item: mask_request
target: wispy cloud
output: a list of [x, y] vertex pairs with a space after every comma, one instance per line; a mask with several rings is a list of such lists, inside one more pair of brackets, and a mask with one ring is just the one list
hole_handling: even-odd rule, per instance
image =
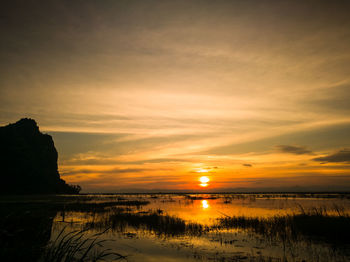
[[313, 152], [305, 147], [301, 146], [283, 145], [278, 145], [274, 147], [280, 152], [283, 153], [287, 153], [299, 155], [306, 154], [313, 154]]
[[339, 150], [339, 151], [322, 157], [318, 157], [313, 159], [315, 161], [329, 163], [350, 163], [350, 149], [342, 149], [344, 150]]
[[134, 173], [138, 173], [143, 172], [148, 170], [146, 169], [135, 168], [125, 169], [114, 168], [112, 169], [103, 170], [91, 169], [75, 169], [67, 171], [63, 171], [62, 174], [64, 176], [68, 175], [81, 174], [117, 174]]

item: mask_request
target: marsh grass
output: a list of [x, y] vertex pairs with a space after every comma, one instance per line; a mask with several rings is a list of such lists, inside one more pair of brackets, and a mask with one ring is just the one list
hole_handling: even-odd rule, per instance
[[220, 195], [224, 199], [224, 203], [229, 203], [233, 200], [236, 199], [245, 200], [249, 200], [253, 201], [257, 199], [295, 199], [299, 198], [308, 199], [350, 199], [350, 195], [348, 192], [338, 193], [302, 193], [298, 192], [300, 193], [225, 193]]
[[135, 200], [133, 201], [120, 201], [98, 202], [87, 202], [89, 203], [76, 201], [77, 202], [71, 202], [60, 204], [62, 203], [57, 203], [57, 209], [61, 211], [67, 211], [88, 212], [105, 212], [106, 208], [119, 206], [134, 207], [138, 207], [149, 204], [149, 201], [141, 201]]
[[192, 200], [214, 200], [219, 198], [215, 195], [202, 196], [192, 195], [185, 195], [185, 199]]
[[147, 230], [153, 233], [158, 236], [171, 237], [185, 235], [199, 236], [205, 232], [209, 231], [209, 227], [196, 223], [187, 222], [180, 218], [163, 214], [162, 210], [157, 210], [149, 212], [141, 212], [137, 213], [129, 212], [120, 212], [117, 210], [113, 210], [115, 211], [103, 218], [105, 219], [98, 221], [94, 221], [87, 223], [87, 227], [97, 228], [101, 229], [107, 227], [111, 227], [112, 230], [125, 231], [128, 227], [132, 227], [137, 230]]
[[93, 217], [97, 214], [101, 214], [111, 210], [117, 210], [121, 212], [127, 211], [133, 208], [138, 208], [149, 203], [148, 201], [138, 200], [127, 200], [119, 196], [107, 197], [107, 202], [105, 198], [98, 196], [57, 196], [53, 195], [45, 196], [34, 196], [4, 196], [0, 198], [0, 255], [1, 261], [36, 261], [41, 255], [46, 244], [49, 240], [51, 235], [51, 229], [54, 218], [57, 214], [61, 215], [63, 221], [68, 212], [82, 212], [87, 213]]
[[[312, 238], [318, 241], [322, 241], [339, 245], [345, 243], [350, 243], [350, 216], [345, 212], [343, 208], [335, 205], [333, 208], [319, 207], [310, 208], [306, 210], [300, 205], [295, 213], [287, 215], [267, 218], [236, 216], [231, 217], [227, 216], [218, 219], [217, 224], [211, 227], [191, 222], [187, 222], [180, 218], [163, 214], [163, 210], [145, 211], [136, 212], [134, 209], [118, 207], [118, 205], [133, 206], [148, 205], [148, 201], [115, 201], [96, 203], [93, 202], [85, 203], [80, 202], [67, 204], [64, 210], [68, 211], [97, 212], [106, 212], [100, 219], [91, 221], [86, 224], [87, 227], [98, 228], [102, 229], [110, 227], [114, 230], [124, 231], [129, 226], [137, 230], [144, 229], [154, 233], [159, 236], [173, 236], [186, 235], [197, 236], [213, 230], [234, 228], [238, 228], [251, 231], [272, 240], [289, 241], [296, 241], [302, 237]], [[213, 200], [216, 196], [211, 196]]]
[[297, 241], [301, 237], [305, 237], [320, 241], [321, 240], [328, 243], [340, 245], [345, 244], [350, 244], [350, 216], [344, 212], [344, 209], [336, 207], [332, 210], [322, 207], [306, 210], [301, 206], [299, 206], [299, 212], [293, 214], [282, 216], [277, 216], [269, 218], [263, 218], [239, 216], [235, 216], [231, 217], [227, 216], [218, 219], [218, 223], [213, 227], [220, 229], [238, 228], [252, 231], [270, 239], [277, 239], [283, 241]]
[[107, 258], [112, 258], [113, 256], [113, 260], [127, 259], [125, 258], [127, 257], [113, 251], [112, 253], [110, 249], [103, 249], [103, 244], [108, 240], [99, 240], [98, 238], [108, 230], [92, 235], [94, 236], [89, 237], [85, 236], [86, 230], [78, 230], [66, 232], [66, 228], [63, 228], [57, 236], [55, 240], [51, 241], [46, 247], [40, 260], [40, 262], [84, 262], [101, 261]]

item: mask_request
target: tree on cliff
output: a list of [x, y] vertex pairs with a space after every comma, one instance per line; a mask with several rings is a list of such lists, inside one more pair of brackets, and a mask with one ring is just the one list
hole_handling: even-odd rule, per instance
[[58, 155], [51, 136], [40, 132], [36, 122], [32, 119], [24, 118], [15, 123], [0, 128], [0, 163], [1, 185], [1, 194], [39, 194], [62, 193], [78, 193], [81, 189], [79, 185], [75, 186], [69, 185], [60, 177], [57, 164]]

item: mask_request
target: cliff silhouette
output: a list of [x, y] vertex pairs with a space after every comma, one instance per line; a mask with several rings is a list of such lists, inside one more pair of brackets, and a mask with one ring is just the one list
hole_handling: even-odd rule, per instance
[[68, 185], [59, 175], [57, 162], [58, 154], [51, 136], [46, 134], [41, 133], [37, 124], [33, 119], [24, 118], [15, 123], [0, 127], [0, 154], [1, 194], [58, 194], [62, 193], [71, 194], [79, 193], [81, 186], [76, 186]]

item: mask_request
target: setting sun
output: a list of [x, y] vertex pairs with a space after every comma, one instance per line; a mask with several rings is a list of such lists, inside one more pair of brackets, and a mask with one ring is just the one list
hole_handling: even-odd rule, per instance
[[208, 185], [208, 183], [210, 180], [207, 176], [203, 176], [199, 178], [199, 182], [200, 180], [201, 184], [198, 184], [202, 187], [207, 187]]
[[209, 182], [211, 180], [207, 177], [205, 176], [201, 176], [203, 177], [200, 177], [199, 181], [204, 184]]

